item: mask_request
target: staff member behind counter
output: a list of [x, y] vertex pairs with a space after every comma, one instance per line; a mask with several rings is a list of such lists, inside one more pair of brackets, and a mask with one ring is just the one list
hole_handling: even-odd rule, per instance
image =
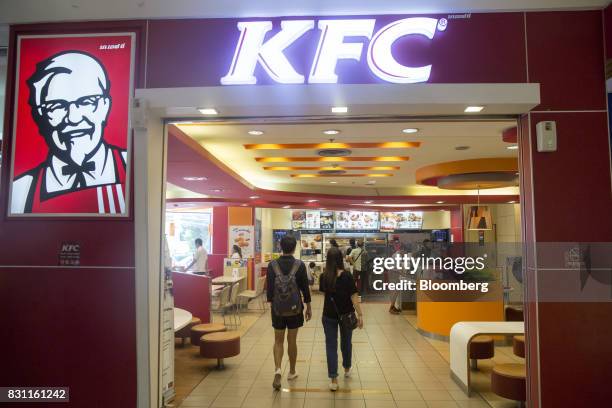
[[196, 250], [194, 253], [192, 262], [184, 269], [189, 271], [193, 266], [193, 273], [206, 273], [208, 270], [208, 263], [207, 261], [208, 255], [206, 251], [203, 247], [203, 243], [202, 239], [198, 238], [195, 240]]

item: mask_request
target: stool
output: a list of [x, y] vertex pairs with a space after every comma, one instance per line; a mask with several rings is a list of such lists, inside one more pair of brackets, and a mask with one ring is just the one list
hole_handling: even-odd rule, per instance
[[524, 364], [501, 364], [494, 366], [491, 375], [491, 390], [498, 395], [513, 400], [519, 401], [519, 402], [522, 407], [526, 398], [526, 369]]
[[217, 368], [220, 369], [224, 368], [223, 359], [230, 357], [235, 356], [240, 354], [240, 333], [236, 331], [227, 331], [223, 332], [219, 332], [203, 335], [200, 341], [200, 356], [207, 358], [217, 358]]
[[493, 358], [494, 354], [494, 342], [492, 337], [488, 336], [477, 336], [472, 338], [469, 345], [469, 356], [471, 363], [471, 369], [478, 370], [477, 363], [477, 359], [488, 359]]
[[513, 337], [513, 352], [516, 356], [520, 357], [525, 358], [525, 336], [523, 335], [517, 335]]
[[208, 323], [204, 324], [199, 324], [191, 328], [191, 344], [195, 346], [200, 346], [200, 340], [202, 336], [211, 333], [222, 332], [226, 330], [226, 328], [223, 324], [219, 323]]
[[201, 319], [200, 319], [196, 317], [192, 317], [191, 321], [184, 327], [176, 332], [175, 333], [175, 338], [181, 338], [182, 342], [181, 345], [184, 346], [185, 344], [185, 339], [190, 336], [191, 329], [192, 327], [201, 323]]

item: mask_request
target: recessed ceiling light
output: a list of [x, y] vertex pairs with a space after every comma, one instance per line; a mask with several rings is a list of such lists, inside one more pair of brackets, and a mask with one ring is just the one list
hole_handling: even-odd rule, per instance
[[471, 149], [470, 148], [470, 146], [456, 146], [455, 149], [456, 150], [460, 151], [465, 150]]
[[247, 134], [255, 136], [263, 135], [264, 133], [263, 131], [259, 130], [251, 130], [247, 132], [249, 133]]
[[371, 204], [374, 202], [369, 200], [368, 201], [364, 201], [364, 204]]
[[198, 110], [201, 114], [206, 115], [217, 115], [218, 113], [218, 111], [214, 108], [198, 108]]
[[212, 192], [221, 192], [224, 190], [220, 189], [211, 189]]
[[331, 181], [328, 183], [332, 184], [336, 184], [339, 182], [335, 181]]
[[510, 201], [507, 203], [511, 204], [515, 204], [517, 202], [515, 201]]
[[327, 129], [329, 130], [324, 130], [323, 133], [327, 135], [336, 135], [340, 133], [340, 131], [339, 130], [331, 129]]
[[417, 128], [405, 128], [407, 129], [403, 129], [402, 132], [408, 134], [417, 133], [419, 129]]
[[241, 204], [242, 207], [246, 207], [248, 205], [246, 204]]
[[260, 197], [256, 195], [251, 196], [249, 198], [253, 200], [255, 199], [259, 199]]
[[334, 113], [347, 113], [348, 111], [348, 107], [344, 106], [335, 106], [331, 108], [331, 112]]
[[191, 176], [187, 177], [183, 177], [184, 180], [189, 181], [202, 181], [207, 180], [207, 177], [200, 177]]
[[307, 200], [308, 203], [312, 203], [317, 202], [319, 201], [316, 199], [311, 199]]
[[281, 208], [287, 209], [291, 208], [291, 206], [287, 205], [286, 205]]
[[481, 112], [484, 108], [484, 106], [467, 106], [464, 111], [466, 113], [476, 113]]
[[518, 145], [510, 145], [512, 146], [507, 146], [507, 149], [510, 150], [517, 150], [519, 148]]
[[436, 201], [437, 204], [442, 204], [446, 202], [443, 201]]

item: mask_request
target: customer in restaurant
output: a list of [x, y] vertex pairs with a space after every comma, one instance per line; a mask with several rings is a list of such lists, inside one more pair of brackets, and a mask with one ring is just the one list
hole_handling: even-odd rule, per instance
[[232, 253], [230, 257], [232, 259], [242, 259], [242, 253], [241, 248], [237, 245], [233, 245], [232, 249]]
[[345, 270], [342, 253], [338, 248], [332, 247], [327, 252], [325, 269], [320, 278], [319, 290], [325, 294], [322, 318], [322, 322], [325, 335], [328, 375], [331, 381], [329, 387], [331, 391], [336, 391], [338, 387], [338, 331], [340, 331], [340, 347], [342, 354], [342, 362], [345, 377], [350, 377], [352, 364], [352, 331], [355, 327], [348, 327], [347, 320], [350, 315], [356, 313], [356, 318], [358, 327], [363, 329], [363, 316], [358, 299], [357, 289], [352, 275]]
[[349, 262], [353, 268], [353, 277], [358, 283], [361, 296], [364, 296], [367, 286], [367, 278], [364, 267], [366, 264], [364, 261], [365, 255], [364, 244], [362, 240], [357, 241], [357, 248], [351, 251], [349, 258]]
[[206, 251], [203, 246], [203, 242], [201, 238], [196, 238], [195, 243], [196, 249], [194, 253], [192, 262], [186, 268], [186, 270], [190, 270], [193, 266], [193, 273], [206, 273], [208, 270], [208, 255]]
[[[270, 262], [267, 269], [267, 299], [271, 304], [271, 313], [272, 323], [275, 333], [275, 340], [273, 349], [275, 366], [273, 388], [279, 390], [281, 386], [281, 366], [284, 348], [285, 331], [287, 331], [288, 352], [290, 368], [287, 380], [294, 380], [299, 376], [296, 371], [297, 349], [297, 339], [298, 329], [303, 326], [305, 318], [306, 322], [312, 318], [311, 298], [305, 264], [293, 257], [297, 242], [293, 236], [286, 235], [281, 239], [280, 244], [283, 253], [281, 257]], [[307, 305], [304, 313], [304, 303]]]

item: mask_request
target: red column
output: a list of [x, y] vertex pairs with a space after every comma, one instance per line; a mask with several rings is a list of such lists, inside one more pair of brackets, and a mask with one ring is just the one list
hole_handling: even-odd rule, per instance
[[450, 221], [451, 225], [450, 232], [452, 235], [454, 243], [461, 243], [464, 241], [463, 237], [464, 223], [463, 210], [461, 205], [457, 207], [450, 210]]
[[[612, 302], [574, 301], [570, 298], [585, 300], [586, 295], [575, 272], [564, 267], [564, 253], [578, 242], [610, 242], [612, 238], [612, 209], [610, 167], [610, 150], [605, 97], [602, 11], [581, 12], [526, 13], [526, 33], [529, 81], [541, 83], [541, 105], [520, 119], [519, 134], [521, 170], [521, 194], [526, 275], [525, 279], [528, 377], [528, 403], [530, 407], [603, 406], [612, 396], [608, 381], [612, 349], [607, 345], [612, 344]], [[537, 152], [536, 123], [546, 120], [556, 121], [558, 144], [557, 152]]]

